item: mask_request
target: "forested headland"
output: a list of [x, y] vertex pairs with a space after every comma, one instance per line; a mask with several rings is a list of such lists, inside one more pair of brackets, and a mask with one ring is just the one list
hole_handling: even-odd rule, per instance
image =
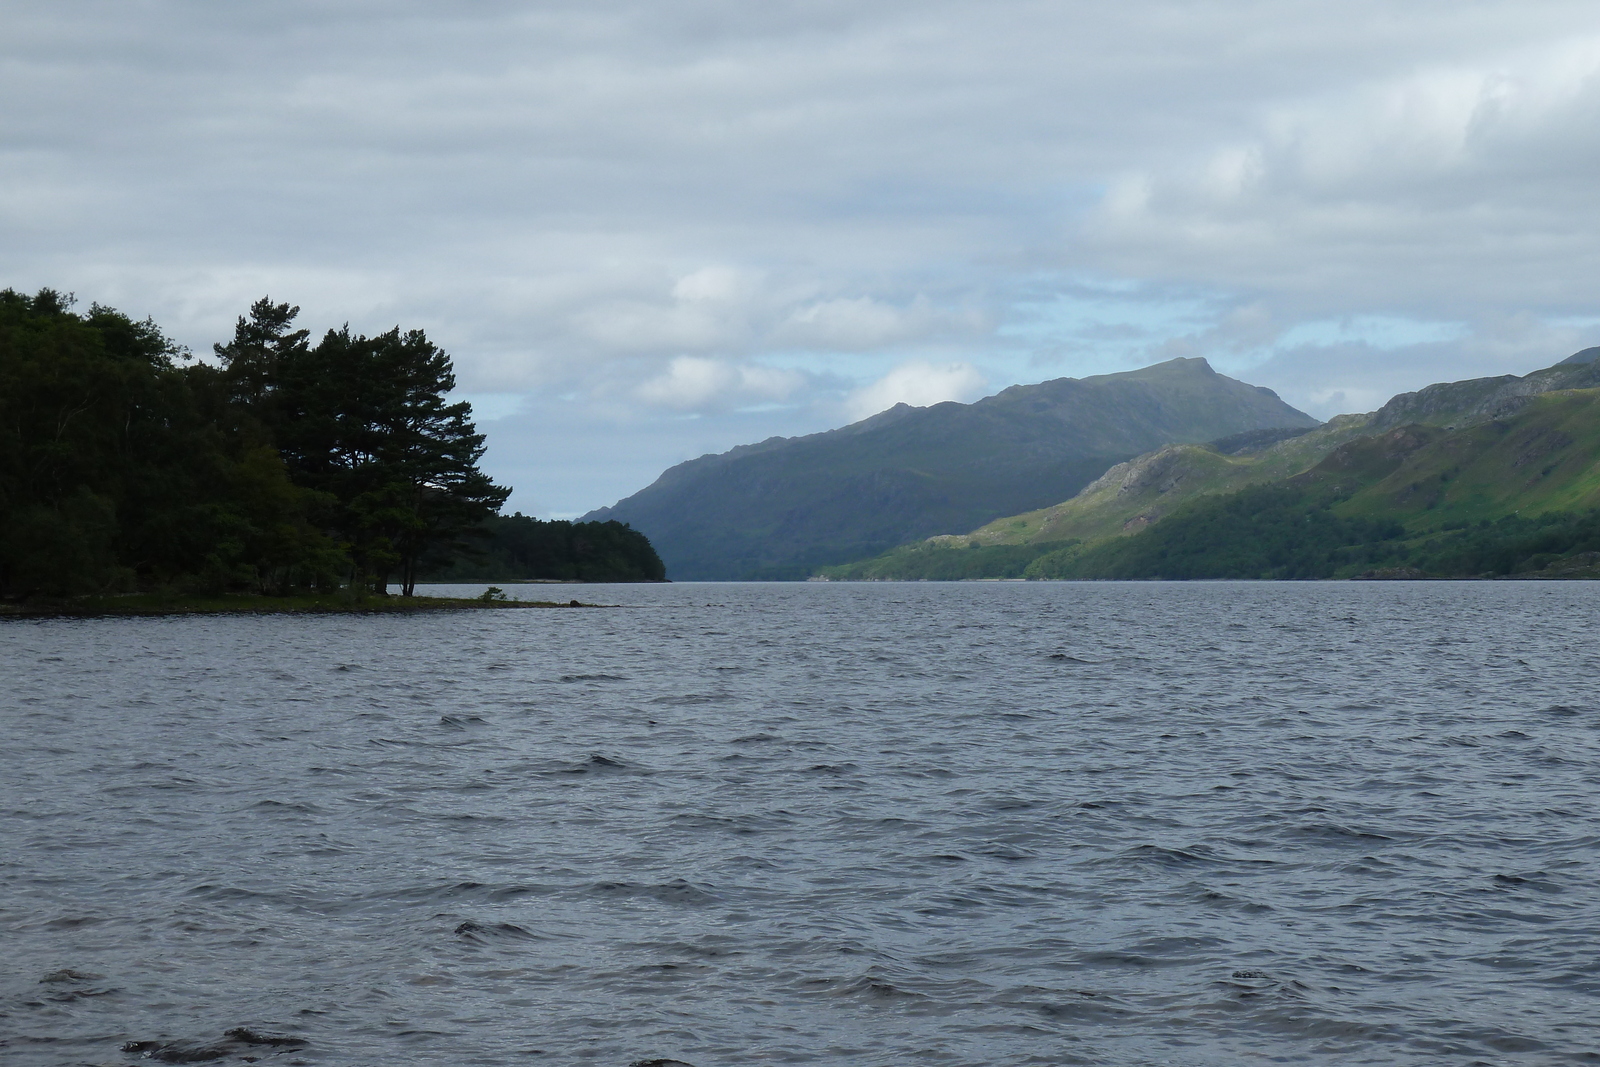
[[32, 295], [0, 290], [0, 596], [10, 600], [140, 592], [386, 595], [392, 583], [407, 597], [423, 575], [513, 579], [648, 580], [665, 577], [645, 537], [619, 523], [550, 523], [497, 513], [511, 492], [478, 469], [485, 446], [467, 403], [447, 399], [455, 384], [452, 361], [423, 331], [394, 329], [372, 337], [332, 328], [316, 341], [295, 323], [299, 308], [262, 298], [239, 319], [231, 340], [214, 346], [214, 361], [197, 361], [148, 319], [142, 322], [98, 303], [79, 313], [70, 299], [48, 289]]
[[664, 581], [665, 567], [646, 537], [621, 521], [574, 522], [562, 520], [541, 521], [518, 513], [508, 516], [498, 515], [487, 518], [481, 526], [481, 540], [442, 564], [431, 564], [422, 577], [434, 582], [544, 580], [614, 582], [623, 581]]

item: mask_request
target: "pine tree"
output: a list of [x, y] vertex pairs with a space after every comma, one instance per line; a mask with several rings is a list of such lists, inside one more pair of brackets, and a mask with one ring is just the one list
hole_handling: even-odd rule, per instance
[[384, 594], [391, 574], [398, 572], [404, 595], [413, 595], [419, 563], [428, 551], [456, 544], [502, 505], [511, 490], [496, 485], [476, 467], [484, 451], [484, 436], [476, 431], [468, 402], [449, 403], [445, 396], [456, 386], [451, 359], [418, 329], [402, 333], [398, 327], [376, 337], [353, 336], [347, 327], [327, 333], [315, 348], [295, 350], [282, 362], [274, 401], [276, 441], [296, 481], [331, 494], [341, 503], [338, 526], [351, 551], [354, 580]]
[[264, 297], [251, 306], [248, 318], [240, 317], [237, 321], [233, 340], [226, 344], [213, 344], [213, 351], [220, 361], [234, 401], [245, 405], [265, 421], [272, 421], [268, 410], [284, 365], [305, 355], [310, 331], [289, 329], [300, 310], [298, 306], [272, 303], [270, 297]]

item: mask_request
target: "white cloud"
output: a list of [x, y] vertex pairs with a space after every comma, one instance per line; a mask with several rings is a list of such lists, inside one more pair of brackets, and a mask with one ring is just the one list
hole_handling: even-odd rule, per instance
[[1290, 342], [1242, 371], [1218, 360], [1217, 369], [1275, 389], [1287, 402], [1322, 419], [1339, 413], [1372, 411], [1394, 395], [1426, 384], [1502, 374], [1512, 367], [1518, 374], [1549, 365], [1590, 344], [1600, 335], [1600, 320], [1554, 324], [1535, 316], [1521, 314], [1482, 322], [1472, 334], [1403, 343], [1383, 325], [1371, 340]]
[[767, 338], [774, 345], [816, 350], [854, 352], [882, 351], [923, 342], [951, 343], [991, 337], [995, 324], [992, 314], [958, 297], [941, 306], [920, 292], [910, 299], [896, 303], [870, 297], [836, 297], [800, 303], [774, 324]]
[[698, 303], [726, 303], [748, 294], [755, 288], [755, 279], [746, 272], [723, 266], [704, 267], [683, 276], [673, 284], [672, 294], [677, 300]]
[[922, 361], [908, 361], [897, 366], [882, 378], [849, 394], [846, 406], [852, 420], [859, 420], [903, 402], [918, 407], [949, 401], [968, 402], [981, 395], [986, 383], [981, 373], [972, 365], [961, 362], [938, 365]]
[[756, 365], [739, 365], [727, 361], [700, 357], [680, 356], [670, 361], [664, 372], [640, 384], [632, 394], [647, 404], [676, 411], [691, 412], [786, 400], [806, 383], [804, 376], [795, 371]]

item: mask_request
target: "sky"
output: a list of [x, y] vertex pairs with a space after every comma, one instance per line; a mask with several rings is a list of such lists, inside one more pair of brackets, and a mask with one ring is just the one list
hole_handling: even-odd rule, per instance
[[640, 490], [672, 463], [739, 444], [830, 429], [900, 402], [970, 401], [1013, 384], [1131, 369], [1176, 356], [1199, 356], [1319, 417], [1374, 408], [1393, 394], [1437, 381], [1534, 370], [1600, 339], [1600, 6], [1589, 2], [1006, 0], [691, 0], [544, 2], [369, 0], [0, 0], [0, 288], [56, 288], [154, 321], [201, 357], [261, 295], [299, 305], [311, 330], [421, 328], [451, 355], [489, 443], [483, 467], [514, 490], [512, 510], [571, 518]]

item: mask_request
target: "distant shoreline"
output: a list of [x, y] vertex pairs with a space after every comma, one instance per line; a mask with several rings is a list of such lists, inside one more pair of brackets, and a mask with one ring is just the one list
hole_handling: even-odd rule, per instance
[[462, 578], [458, 579], [430, 579], [417, 581], [417, 586], [501, 585], [505, 586], [518, 585], [615, 585], [672, 584], [672, 579], [629, 579], [619, 580], [597, 579], [553, 579]]
[[598, 607], [573, 600], [569, 602], [415, 596], [411, 597], [370, 595], [359, 599], [336, 596], [301, 596], [279, 597], [238, 594], [197, 597], [170, 597], [151, 594], [135, 594], [122, 596], [96, 597], [0, 604], [0, 618], [164, 616], [173, 615], [289, 614], [385, 614], [461, 610]]

